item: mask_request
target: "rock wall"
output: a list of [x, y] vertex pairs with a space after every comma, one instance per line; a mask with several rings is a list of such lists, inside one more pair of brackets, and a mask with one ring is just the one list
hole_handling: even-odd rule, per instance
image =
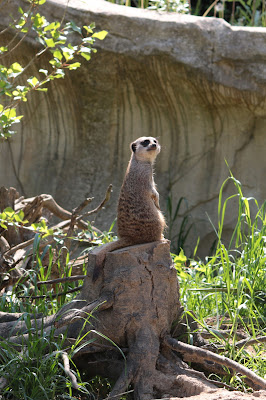
[[[182, 196], [187, 199], [187, 207], [183, 206], [175, 228], [178, 233], [184, 215], [189, 214], [195, 225], [186, 244], [188, 250], [193, 250], [197, 237], [201, 236], [200, 255], [207, 254], [215, 236], [207, 215], [216, 225], [219, 188], [229, 174], [225, 159], [235, 177], [242, 182], [245, 196], [255, 196], [260, 203], [264, 202], [266, 191], [266, 164], [264, 155], [266, 146], [266, 28], [232, 27], [220, 19], [161, 13], [115, 5], [101, 0], [70, 0], [65, 19], [74, 21], [81, 26], [95, 21], [97, 30], [106, 29], [109, 33], [105, 40], [97, 43], [98, 53], [78, 71], [71, 72], [61, 81], [51, 84], [47, 94], [34, 93], [20, 110], [25, 116], [10, 146], [5, 143], [0, 144], [0, 185], [14, 186], [30, 195], [49, 192], [63, 205], [70, 208], [78, 205], [86, 193], [95, 197], [95, 204], [101, 199], [108, 184], [113, 182], [114, 190], [112, 200], [103, 212], [96, 217], [96, 226], [107, 230], [115, 216], [116, 202], [119, 190], [130, 155], [129, 143], [141, 135], [151, 135], [159, 137], [162, 148], [156, 167], [156, 180], [161, 196], [161, 206], [166, 212], [168, 195], [172, 193], [174, 207]], [[67, 0], [48, 0], [41, 10], [49, 20], [61, 20]], [[24, 65], [30, 60], [36, 49], [34, 43], [30, 40], [19, 46], [15, 59]], [[228, 209], [225, 231], [232, 232], [237, 210], [233, 205]], [[0, 26], [5, 27], [11, 9], [16, 13], [18, 1], [11, 2], [2, 12]], [[230, 195], [234, 189], [229, 184], [224, 195]], [[34, 66], [31, 74], [37, 74], [38, 66]]]

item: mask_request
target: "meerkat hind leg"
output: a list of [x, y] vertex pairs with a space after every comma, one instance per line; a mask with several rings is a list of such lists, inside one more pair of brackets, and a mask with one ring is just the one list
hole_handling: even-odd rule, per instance
[[92, 279], [94, 283], [98, 278], [103, 269], [106, 256], [107, 253], [122, 248], [129, 246], [132, 244], [129, 240], [123, 239], [119, 239], [117, 240], [109, 243], [105, 246], [99, 252], [96, 256], [96, 262], [95, 267], [93, 273], [93, 277]]

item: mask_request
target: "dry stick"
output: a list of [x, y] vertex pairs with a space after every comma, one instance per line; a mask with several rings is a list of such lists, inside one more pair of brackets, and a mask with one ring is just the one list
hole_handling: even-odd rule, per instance
[[65, 246], [68, 250], [70, 248], [70, 244], [71, 240], [70, 237], [72, 236], [74, 229], [76, 223], [79, 224], [79, 222], [84, 216], [88, 216], [92, 214], [97, 212], [103, 208], [105, 204], [109, 201], [112, 189], [112, 185], [109, 185], [105, 194], [105, 196], [100, 205], [95, 208], [95, 209], [84, 214], [80, 216], [76, 215], [84, 208], [94, 199], [92, 198], [87, 198], [77, 207], [72, 211], [69, 228], [67, 234], [67, 236], [65, 242]]
[[236, 362], [224, 356], [221, 356], [204, 349], [200, 348], [187, 344], [181, 342], [168, 336], [164, 337], [164, 342], [167, 346], [176, 351], [183, 354], [186, 361], [194, 362], [202, 364], [206, 361], [210, 361], [226, 367], [230, 368], [235, 371], [248, 378], [253, 384], [252, 389], [266, 389], [266, 381], [262, 378], [257, 375], [252, 371]]
[[[70, 250], [71, 241], [71, 237], [73, 234], [76, 222], [77, 222], [77, 214], [79, 214], [81, 210], [87, 206], [93, 199], [94, 198], [86, 198], [79, 206], [74, 209], [73, 210], [71, 216], [69, 228], [64, 243], [65, 246], [68, 251]], [[67, 252], [65, 251], [64, 250], [65, 256], [64, 258], [66, 258]]]
[[77, 381], [76, 377], [72, 371], [70, 370], [69, 359], [67, 353], [63, 352], [61, 353], [62, 357], [64, 366], [64, 369], [66, 373], [70, 379], [73, 387], [74, 389], [78, 389], [79, 387], [77, 383]]
[[77, 276], [73, 276], [61, 278], [51, 280], [43, 281], [39, 281], [37, 282], [37, 286], [53, 284], [65, 282], [70, 282], [74, 281], [81, 280], [85, 279], [86, 275], [75, 275]]
[[[68, 211], [58, 205], [51, 195], [43, 194], [37, 197], [41, 200], [41, 206], [46, 208], [54, 214], [54, 215], [63, 220], [67, 220], [71, 218], [72, 214]], [[22, 206], [24, 203], [24, 205], [28, 204], [32, 202], [37, 198], [35, 197], [31, 198], [27, 198], [22, 201]], [[79, 226], [82, 230], [87, 228], [87, 224], [83, 221], [79, 221]]]
[[10, 248], [10, 246], [7, 240], [2, 236], [0, 236], [0, 250], [2, 254], [7, 252]]
[[[24, 315], [26, 314], [24, 313], [16, 313], [4, 312], [0, 311], [0, 323], [5, 322], [9, 322], [16, 321]], [[29, 314], [30, 319], [39, 319], [43, 317], [43, 313], [40, 313], [36, 314]]]
[[[208, 330], [210, 331], [205, 330], [199, 331], [200, 335], [205, 339], [209, 338], [213, 338], [215, 334], [215, 336], [220, 335], [224, 337], [225, 338], [232, 337], [232, 333], [231, 329], [225, 330], [218, 330], [214, 329], [216, 330]], [[239, 340], [246, 336], [238, 332], [234, 332], [234, 334]]]
[[26, 298], [35, 299], [52, 298], [56, 298], [56, 297], [71, 293], [73, 293], [82, 289], [83, 285], [82, 285], [64, 292], [57, 293], [53, 294], [46, 295], [32, 296], [17, 296], [17, 298]]
[[110, 199], [111, 194], [112, 190], [112, 184], [110, 184], [107, 189], [105, 195], [104, 199], [103, 200], [98, 207], [95, 208], [95, 209], [88, 212], [82, 215], [77, 218], [77, 221], [80, 221], [80, 219], [86, 216], [88, 216], [94, 213], [96, 213], [105, 206], [105, 205]]
[[244, 347], [248, 345], [252, 345], [260, 343], [265, 343], [266, 341], [266, 336], [259, 336], [255, 338], [247, 338], [239, 341], [235, 343], [235, 346], [238, 347]]
[[72, 324], [73, 323], [78, 319], [83, 318], [87, 318], [89, 314], [93, 312], [93, 310], [100, 311], [105, 310], [111, 307], [112, 306], [114, 301], [112, 292], [110, 293], [101, 297], [101, 298], [90, 303], [81, 309], [79, 310], [75, 310], [62, 317], [59, 321], [55, 321], [54, 325], [55, 325], [56, 328], [60, 328], [66, 325]]
[[[21, 243], [17, 245], [12, 247], [4, 254], [9, 255], [10, 255], [17, 251], [17, 250], [22, 249], [26, 247], [32, 245], [35, 239], [36, 238], [33, 238]], [[52, 243], [54, 239], [52, 237], [44, 243], [43, 246], [45, 246]]]

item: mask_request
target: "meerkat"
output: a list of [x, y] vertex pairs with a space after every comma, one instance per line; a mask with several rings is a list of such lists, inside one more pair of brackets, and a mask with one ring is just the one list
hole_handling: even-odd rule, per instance
[[99, 252], [96, 258], [96, 264], [93, 275], [93, 281], [97, 279], [103, 267], [105, 257], [107, 252], [133, 245], [161, 240], [164, 238], [163, 233], [166, 226], [165, 220], [159, 205], [159, 197], [154, 180], [153, 173], [153, 167], [155, 160], [161, 149], [158, 140], [152, 137], [140, 137], [131, 144], [131, 149], [132, 153], [120, 192], [117, 211], [117, 224], [118, 240], [107, 245], [103, 250]]

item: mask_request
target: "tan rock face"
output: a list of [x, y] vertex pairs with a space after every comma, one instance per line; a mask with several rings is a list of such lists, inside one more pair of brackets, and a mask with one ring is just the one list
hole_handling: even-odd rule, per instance
[[[51, 84], [47, 95], [35, 93], [20, 111], [25, 115], [18, 134], [12, 140], [11, 148], [16, 171], [12, 169], [11, 154], [6, 144], [0, 144], [0, 184], [8, 186], [12, 185], [21, 191], [17, 176], [28, 195], [44, 192], [50, 193], [63, 205], [70, 208], [77, 205], [87, 193], [100, 199], [109, 183], [114, 183], [114, 195], [112, 201], [96, 220], [96, 226], [107, 229], [115, 217], [117, 197], [130, 154], [129, 143], [140, 136], [158, 136], [163, 147], [156, 164], [156, 180], [160, 194], [162, 208], [166, 210], [167, 197], [172, 190], [175, 205], [181, 197], [185, 197], [196, 228], [187, 244], [192, 250], [198, 235], [202, 238], [200, 254], [206, 254], [214, 238], [206, 212], [215, 225], [217, 221], [218, 195], [221, 184], [229, 174], [225, 161], [227, 161], [235, 177], [242, 182], [245, 196], [255, 196], [260, 203], [266, 198], [266, 165], [265, 161], [266, 131], [266, 29], [231, 27], [222, 20], [189, 16], [160, 14], [155, 12], [118, 6], [99, 0], [82, 1], [71, 0], [66, 15], [66, 20], [74, 20], [79, 26], [95, 21], [98, 30], [104, 29], [110, 32], [104, 42], [97, 42], [98, 53], [78, 71], [68, 74], [63, 81]], [[65, 0], [48, 1], [43, 8], [48, 20], [60, 20], [63, 12]], [[17, 61], [24, 65], [30, 60], [34, 50], [33, 42], [27, 42], [20, 49], [16, 56]], [[233, 205], [228, 210], [225, 229], [230, 232], [234, 225], [236, 210]], [[0, 24], [6, 24], [11, 5], [2, 12]], [[234, 188], [229, 186], [226, 190], [227, 195], [232, 194]], [[31, 73], [37, 74], [37, 67]], [[12, 5], [15, 11], [17, 2]]]

